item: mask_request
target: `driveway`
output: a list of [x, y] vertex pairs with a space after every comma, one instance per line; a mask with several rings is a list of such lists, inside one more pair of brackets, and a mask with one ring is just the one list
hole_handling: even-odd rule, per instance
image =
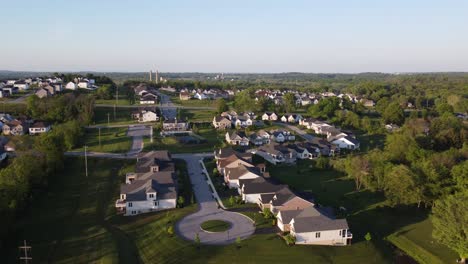
[[[239, 213], [232, 212], [219, 209], [218, 205], [214, 199], [210, 189], [202, 172], [202, 168], [200, 162], [200, 156], [195, 154], [178, 154], [177, 157], [185, 160], [197, 202], [199, 206], [199, 211], [183, 218], [176, 225], [176, 230], [177, 234], [185, 239], [193, 241], [198, 233], [201, 243], [206, 244], [222, 245], [234, 243], [237, 237], [244, 239], [250, 236], [254, 233], [255, 229], [254, 225], [251, 219]], [[210, 220], [222, 220], [230, 223], [231, 227], [228, 231], [212, 233], [201, 230], [200, 225], [204, 222]]]
[[309, 141], [313, 140], [314, 136], [309, 134], [305, 131], [300, 129], [297, 127], [296, 126], [285, 123], [279, 122], [274, 122], [273, 124], [285, 127], [295, 132], [300, 136], [307, 141]]
[[135, 155], [142, 151], [143, 147], [143, 136], [150, 136], [150, 128], [143, 125], [130, 125], [127, 132], [127, 136], [132, 137], [132, 145], [130, 151], [126, 154], [130, 156]]
[[177, 109], [170, 99], [170, 97], [164, 94], [160, 93], [157, 94], [160, 96], [160, 108], [162, 116], [167, 119], [171, 119], [176, 117], [177, 115]]

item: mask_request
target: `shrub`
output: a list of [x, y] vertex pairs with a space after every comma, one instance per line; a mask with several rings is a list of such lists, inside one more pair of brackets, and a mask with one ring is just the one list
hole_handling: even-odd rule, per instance
[[288, 235], [284, 236], [284, 238], [286, 242], [286, 244], [292, 246], [290, 245], [294, 245], [296, 241], [296, 238], [292, 235], [290, 234], [286, 234]]

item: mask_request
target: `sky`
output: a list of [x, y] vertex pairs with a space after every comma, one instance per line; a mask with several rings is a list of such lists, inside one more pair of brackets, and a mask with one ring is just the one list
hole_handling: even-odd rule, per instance
[[330, 0], [326, 1], [264, 0], [201, 0], [183, 1], [135, 0], [129, 1], [111, 0], [54, 0], [0, 0], [0, 70], [47, 71], [103, 71], [140, 72], [152, 69], [164, 72], [303, 72], [325, 73], [468, 71], [468, 0], [390, 0]]

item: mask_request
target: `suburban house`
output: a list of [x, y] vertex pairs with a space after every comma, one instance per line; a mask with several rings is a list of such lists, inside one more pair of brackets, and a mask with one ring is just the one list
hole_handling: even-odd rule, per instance
[[276, 121], [278, 120], [278, 116], [273, 112], [265, 112], [262, 116], [262, 120], [271, 121]]
[[261, 194], [262, 195], [269, 194], [273, 194], [280, 189], [286, 187], [283, 185], [277, 185], [270, 182], [266, 180], [262, 177], [255, 177], [257, 178], [243, 179], [239, 179], [239, 185], [238, 192], [241, 196], [243, 201], [247, 203], [252, 203], [259, 204]]
[[180, 100], [184, 101], [192, 99], [191, 98], [191, 94], [188, 92], [180, 92], [179, 96]]
[[337, 146], [342, 149], [350, 149], [352, 150], [359, 149], [360, 145], [359, 141], [352, 137], [347, 135], [342, 135], [332, 141], [330, 142], [333, 144]]
[[29, 134], [33, 135], [36, 134], [46, 133], [50, 131], [51, 129], [51, 125], [45, 122], [39, 121], [35, 121], [32, 126], [29, 127]]
[[335, 219], [324, 214], [314, 207], [312, 206], [302, 210], [299, 214], [293, 216], [289, 223], [290, 229], [290, 234], [296, 238], [295, 243], [299, 245], [323, 245], [342, 246], [351, 244], [352, 234], [349, 229], [346, 219]]
[[177, 118], [172, 118], [174, 119], [167, 119], [163, 121], [163, 130], [166, 131], [187, 131], [188, 129], [188, 123], [187, 121], [183, 119], [181, 120], [177, 120]]
[[157, 96], [151, 93], [145, 93], [145, 94], [141, 96], [139, 101], [141, 105], [142, 104], [156, 104], [157, 102]]
[[17, 81], [12, 85], [17, 88], [21, 91], [25, 91], [29, 89], [29, 84], [24, 81]]
[[159, 120], [159, 117], [155, 111], [147, 110], [140, 110], [140, 111], [132, 113], [133, 120], [134, 119], [135, 119], [139, 122], [154, 122]]
[[303, 119], [301, 115], [297, 114], [286, 114], [282, 116], [280, 120], [283, 122], [296, 123]]
[[263, 140], [263, 144], [269, 144], [271, 140], [270, 141], [271, 137], [271, 134], [266, 131], [262, 129], [263, 130], [259, 130], [256, 134], [262, 138]]
[[196, 99], [201, 100], [205, 100], [210, 98], [204, 93], [201, 93], [197, 92], [193, 97]]
[[17, 120], [13, 120], [13, 121], [6, 123], [2, 128], [4, 136], [5, 135], [24, 135], [26, 130], [27, 132], [28, 130], [26, 122], [21, 121]]
[[281, 143], [287, 141], [294, 141], [295, 139], [295, 134], [294, 136], [291, 132], [284, 130], [276, 130], [271, 132], [271, 137], [270, 135], [271, 140], [273, 140], [278, 143]]
[[230, 135], [228, 131], [225, 136], [226, 142], [232, 145], [247, 146], [249, 145], [249, 138], [247, 138], [244, 132], [237, 132], [233, 131]]
[[65, 87], [65, 89], [74, 90], [76, 90], [78, 87], [76, 83], [72, 82], [68, 82]]
[[224, 130], [227, 128], [231, 128], [231, 122], [228, 118], [221, 116], [215, 116], [213, 119], [213, 126], [217, 129]]
[[40, 98], [46, 98], [50, 96], [52, 94], [49, 91], [43, 88], [40, 89], [35, 92], [35, 95]]
[[146, 153], [140, 153], [137, 160], [136, 168], [136, 172], [127, 173], [125, 183], [121, 185], [119, 198], [115, 204], [116, 208], [126, 216], [135, 215], [148, 212], [166, 209], [175, 208], [177, 199], [177, 182], [175, 172], [175, 165], [168, 151], [153, 151]]
[[255, 146], [260, 146], [264, 144], [264, 139], [260, 135], [256, 133], [252, 133], [249, 137], [250, 143]]
[[253, 153], [264, 158], [264, 159], [273, 164], [284, 163], [295, 163], [297, 158], [297, 155], [295, 151], [284, 146], [275, 143], [271, 143], [273, 144], [264, 145], [253, 151]]
[[244, 116], [246, 115], [240, 116], [235, 117], [232, 122], [235, 127], [240, 127], [244, 128], [250, 126], [252, 126], [253, 122], [253, 119], [249, 116]]
[[259, 177], [261, 177], [261, 172], [259, 168], [255, 167], [248, 166], [241, 164], [235, 167], [225, 169], [224, 179], [229, 188], [239, 188], [239, 180], [244, 179], [253, 179]]
[[217, 152], [215, 156], [216, 160], [216, 165], [218, 170], [221, 175], [225, 175], [227, 169], [236, 167], [240, 165], [244, 165], [250, 167], [255, 167], [251, 164], [252, 158], [252, 154], [250, 153], [240, 153], [231, 149], [225, 149], [227, 148], [219, 150], [222, 152]]

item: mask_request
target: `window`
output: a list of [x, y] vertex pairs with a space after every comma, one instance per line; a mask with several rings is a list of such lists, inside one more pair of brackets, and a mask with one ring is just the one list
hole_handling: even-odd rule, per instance
[[316, 238], [320, 238], [320, 232], [316, 232]]
[[159, 205], [159, 201], [154, 201], [154, 206], [158, 206]]
[[132, 203], [130, 203], [132, 202], [128, 203], [128, 207], [132, 207]]
[[343, 235], [342, 234], [342, 230], [339, 231], [339, 236]]
[[154, 198], [154, 194], [152, 193], [150, 193], [149, 196], [149, 198]]

